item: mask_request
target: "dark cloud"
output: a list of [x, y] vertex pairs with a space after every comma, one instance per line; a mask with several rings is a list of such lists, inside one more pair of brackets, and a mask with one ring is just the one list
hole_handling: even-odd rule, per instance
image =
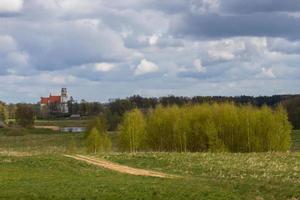
[[227, 12], [234, 13], [247, 14], [261, 12], [265, 13], [268, 12], [296, 12], [300, 11], [300, 1], [298, 0], [252, 0], [248, 1], [238, 0], [228, 0], [224, 1], [219, 1], [221, 2], [220, 7], [222, 11]]
[[300, 19], [292, 17], [285, 14], [279, 14], [275, 13], [271, 14], [265, 13], [258, 13], [251, 15], [227, 15], [223, 16], [218, 14], [202, 15], [188, 14], [182, 17], [181, 20], [175, 21], [172, 28], [173, 33], [177, 35], [182, 37], [189, 36], [200, 39], [203, 38], [220, 38], [240, 36], [249, 36], [272, 37], [281, 37], [291, 39], [300, 39], [299, 30], [300, 32]]
[[[0, 94], [7, 101], [18, 101], [23, 98], [27, 101], [36, 101], [38, 97], [63, 86], [70, 88], [78, 98], [106, 100], [110, 98], [127, 96], [133, 94], [143, 94], [147, 96], [170, 95], [197, 95], [201, 94], [214, 95], [271, 94], [276, 90], [266, 85], [264, 81], [278, 83], [277, 87], [286, 92], [299, 92], [299, 75], [300, 35], [299, 0], [185, 0], [160, 1], [156, 0], [109, 0], [6, 0], [0, 11]], [[99, 87], [102, 92], [90, 94], [91, 90], [99, 91]], [[10, 2], [16, 2], [15, 6]]]

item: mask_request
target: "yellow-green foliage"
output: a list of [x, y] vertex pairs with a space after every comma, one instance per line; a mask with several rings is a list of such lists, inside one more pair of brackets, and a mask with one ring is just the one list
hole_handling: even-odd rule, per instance
[[111, 142], [107, 134], [106, 125], [105, 119], [101, 117], [97, 117], [99, 118], [96, 118], [90, 123], [88, 128], [86, 134], [85, 134], [87, 151], [95, 153], [100, 151], [101, 152], [105, 151], [106, 152], [111, 150]]
[[135, 152], [140, 149], [141, 149], [143, 144], [145, 133], [145, 122], [143, 114], [140, 110], [136, 109], [135, 109], [130, 112], [125, 113], [123, 121], [121, 125], [120, 126], [120, 130], [119, 145], [122, 150], [128, 150], [131, 152]]
[[0, 119], [4, 121], [5, 123], [8, 118], [8, 113], [5, 105], [0, 102]]
[[[140, 142], [144, 146], [139, 146], [139, 150], [170, 151], [180, 151], [178, 152], [189, 151], [193, 152], [200, 151], [204, 151], [221, 152], [225, 151], [236, 152], [255, 152], [278, 151], [289, 151], [291, 143], [291, 126], [287, 118], [287, 114], [283, 108], [279, 106], [278, 108], [272, 109], [266, 106], [259, 108], [250, 105], [244, 106], [238, 106], [231, 103], [224, 103], [220, 104], [212, 104], [190, 105], [179, 107], [175, 106], [169, 107], [165, 107], [159, 106], [146, 116], [146, 130], [144, 136]], [[126, 124], [126, 130], [133, 130], [140, 122], [127, 118], [133, 118], [132, 113], [126, 115], [124, 122], [130, 120]], [[129, 142], [129, 138], [123, 137], [123, 143]], [[143, 115], [138, 117], [143, 120]], [[135, 109], [134, 113], [139, 112]]]

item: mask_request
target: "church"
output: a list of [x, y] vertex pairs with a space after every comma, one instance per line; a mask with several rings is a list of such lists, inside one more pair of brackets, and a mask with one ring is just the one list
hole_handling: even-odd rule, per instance
[[60, 95], [55, 96], [50, 94], [49, 97], [41, 97], [40, 102], [40, 107], [41, 113], [46, 114], [67, 114], [69, 113], [68, 108], [68, 99], [69, 101], [68, 93], [66, 88], [62, 88], [61, 91]]

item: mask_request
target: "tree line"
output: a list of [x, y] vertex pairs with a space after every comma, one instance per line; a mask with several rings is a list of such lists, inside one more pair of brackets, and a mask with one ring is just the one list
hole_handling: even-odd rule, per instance
[[125, 114], [122, 122], [119, 128], [120, 132], [119, 139], [119, 146], [121, 150], [133, 152], [140, 151], [152, 151], [205, 152], [209, 151], [214, 152], [221, 152], [225, 151], [232, 152], [256, 152], [279, 151], [289, 151], [291, 143], [291, 126], [288, 120], [287, 115], [283, 107], [279, 106], [273, 109], [266, 106], [261, 107], [257, 107], [250, 105], [239, 106], [232, 103], [216, 103], [210, 104], [207, 103], [199, 105], [187, 105], [180, 107], [175, 105], [166, 107], [159, 106], [149, 112], [143, 113], [140, 109], [135, 109]]
[[[280, 105], [272, 108], [268, 106], [257, 107], [250, 104], [244, 105], [232, 103], [215, 103], [187, 104], [180, 106], [175, 105], [167, 106], [159, 105], [154, 108], [148, 109], [142, 109], [134, 108], [129, 111], [126, 111], [118, 125], [118, 146], [119, 150], [132, 152], [141, 151], [154, 151], [203, 152], [221, 152], [225, 151], [232, 152], [256, 152], [279, 151], [286, 151], [290, 149], [291, 141], [291, 131], [292, 127], [288, 119], [288, 115], [284, 107]], [[111, 150], [111, 142], [108, 135], [108, 120], [104, 114], [91, 121], [87, 128], [85, 136], [88, 152], [107, 151]], [[34, 123], [35, 113], [31, 105], [23, 104], [18, 104], [15, 114], [16, 123], [24, 127], [32, 127]], [[3, 103], [0, 106], [0, 115], [1, 119], [7, 119], [7, 112]]]
[[[93, 117], [92, 116], [104, 115], [107, 120], [107, 126], [110, 131], [117, 130], [118, 126], [126, 112], [135, 108], [146, 110], [153, 109], [159, 105], [168, 106], [176, 105], [181, 106], [188, 104], [217, 103], [228, 102], [232, 102], [239, 105], [250, 105], [261, 107], [265, 105], [275, 108], [277, 105], [282, 104], [287, 110], [289, 119], [295, 129], [300, 129], [300, 95], [285, 95], [263, 96], [256, 97], [250, 96], [238, 96], [234, 97], [214, 96], [206, 96], [184, 97], [169, 96], [165, 97], [155, 98], [150, 97], [148, 98], [137, 95], [123, 99], [113, 99], [106, 103], [94, 102], [89, 102], [82, 100], [78, 102], [71, 99], [68, 103], [69, 111], [70, 111], [69, 115], [74, 114], [79, 114], [83, 116]], [[17, 104], [6, 104], [5, 109], [6, 117], [14, 120], [17, 107]], [[40, 112], [39, 104], [26, 104], [34, 108], [35, 116], [39, 119], [44, 119]], [[67, 117], [68, 115], [60, 116], [53, 114], [47, 117], [47, 119], [56, 119], [60, 117]]]

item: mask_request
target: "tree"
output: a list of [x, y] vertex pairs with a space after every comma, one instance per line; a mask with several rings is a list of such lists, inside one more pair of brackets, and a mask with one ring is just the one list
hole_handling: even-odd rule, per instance
[[6, 121], [8, 118], [8, 114], [7, 109], [5, 105], [5, 104], [0, 102], [0, 120], [3, 120], [3, 122], [7, 122]]
[[179, 107], [174, 105], [165, 107], [159, 106], [148, 113], [145, 121], [144, 115], [137, 109], [125, 114], [123, 121], [121, 125], [120, 144], [123, 149], [133, 152], [140, 150], [169, 151], [188, 151], [192, 152], [207, 151], [218, 152], [222, 151], [239, 152], [256, 152], [279, 151], [289, 151], [291, 143], [291, 126], [288, 120], [287, 114], [283, 107], [271, 108], [267, 106], [257, 107], [249, 105], [237, 105], [233, 103], [215, 103], [211, 104], [206, 103], [197, 105], [186, 105]]
[[90, 123], [85, 134], [86, 143], [87, 151], [90, 152], [96, 153], [100, 151], [110, 151], [111, 149], [111, 142], [107, 134], [106, 123], [106, 121], [104, 117], [98, 117], [93, 120]]
[[86, 139], [87, 149], [88, 152], [98, 153], [96, 152], [100, 149], [101, 143], [101, 139], [99, 131], [95, 128], [93, 128], [89, 133]]
[[124, 150], [128, 150], [132, 153], [133, 153], [140, 149], [144, 139], [145, 133], [145, 122], [143, 114], [140, 110], [136, 109], [132, 110], [133, 111], [127, 112], [124, 116], [123, 121], [120, 127], [120, 134], [119, 139], [121, 148]]
[[300, 129], [300, 97], [294, 97], [296, 98], [289, 99], [282, 102], [282, 104], [287, 110], [289, 119], [292, 124], [294, 129]]
[[32, 106], [24, 104], [19, 104], [17, 105], [16, 116], [16, 120], [17, 124], [23, 127], [30, 128], [32, 128], [34, 125], [35, 117], [34, 108], [33, 110]]

